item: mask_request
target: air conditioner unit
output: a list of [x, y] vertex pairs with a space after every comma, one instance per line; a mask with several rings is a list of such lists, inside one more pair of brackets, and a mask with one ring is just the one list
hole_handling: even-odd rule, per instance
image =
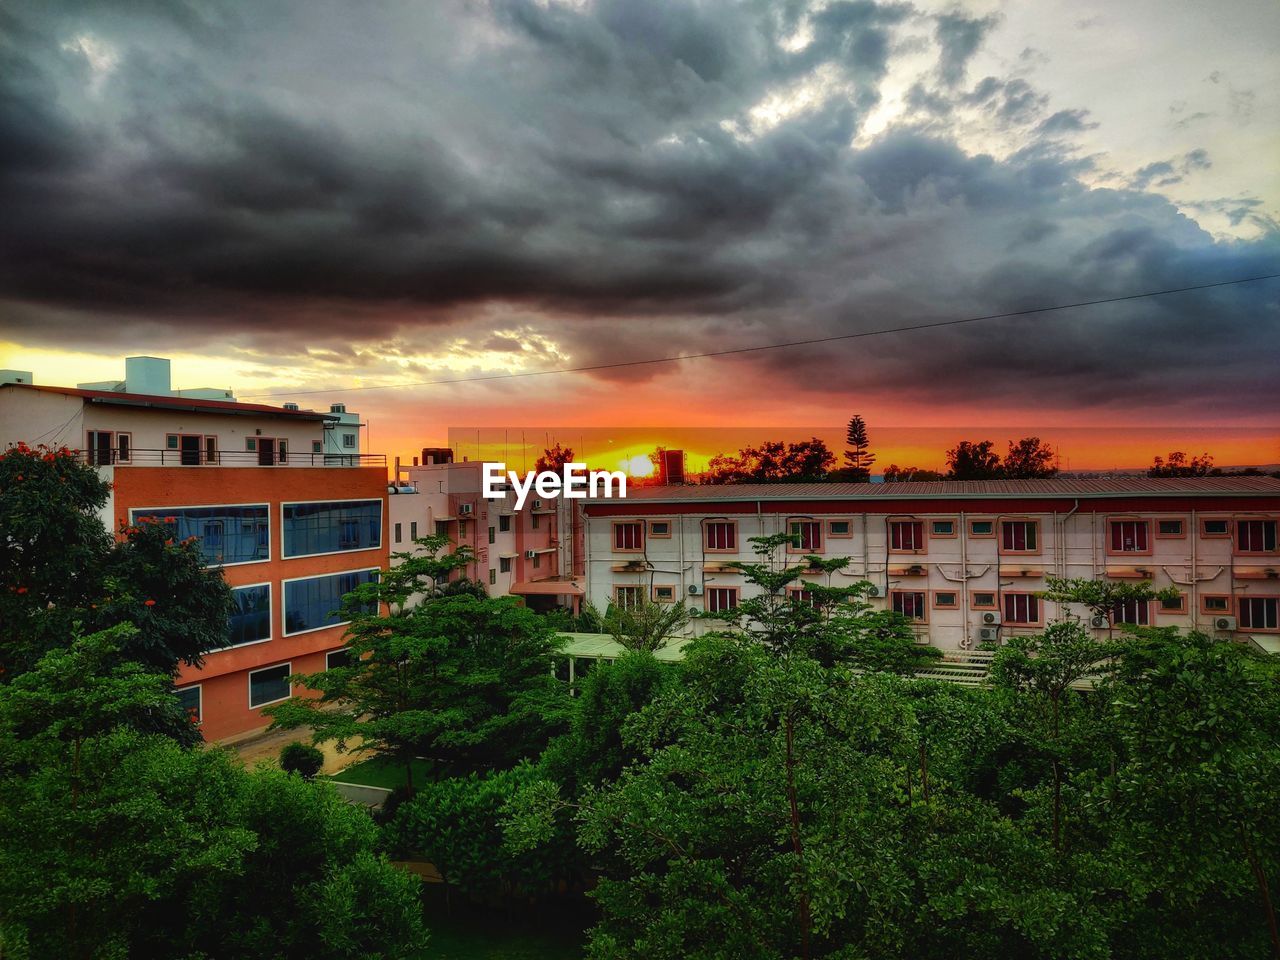
[[526, 559], [533, 559], [536, 555], [536, 551], [532, 550], [526, 550], [524, 555]]
[[871, 598], [876, 598], [881, 596], [881, 590], [876, 584], [872, 584], [867, 591], [867, 596]]
[[690, 584], [687, 589], [688, 594], [691, 596], [699, 596], [704, 594], [704, 586], [700, 584]]
[[997, 642], [999, 637], [999, 627], [983, 627], [979, 629], [979, 638], [980, 642]]
[[461, 515], [465, 515], [473, 513], [474, 507], [471, 503], [464, 503], [459, 505], [459, 512]]
[[1237, 618], [1233, 616], [1219, 616], [1214, 619], [1214, 629], [1220, 631], [1233, 631], [1237, 630]]
[[1090, 618], [1090, 627], [1093, 629], [1105, 629], [1109, 628], [1110, 624], [1108, 617], [1099, 615], [1097, 615]]
[[998, 615], [994, 612], [986, 612], [982, 614], [982, 623], [989, 625], [998, 625], [999, 621]]

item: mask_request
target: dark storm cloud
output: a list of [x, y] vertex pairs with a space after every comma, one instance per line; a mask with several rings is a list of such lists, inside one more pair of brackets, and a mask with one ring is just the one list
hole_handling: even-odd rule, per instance
[[[412, 358], [443, 342], [457, 355], [532, 354], [547, 365], [603, 362], [845, 332], [1267, 272], [1279, 252], [1273, 223], [1260, 241], [1217, 242], [1163, 199], [1143, 191], [1210, 165], [1204, 150], [1143, 167], [1125, 190], [1089, 189], [1080, 181], [1095, 161], [1077, 154], [1070, 138], [1094, 125], [1083, 107], [1055, 104], [1025, 76], [989, 76], [968, 87], [966, 69], [997, 21], [949, 15], [932, 19], [905, 3], [645, 3], [605, 0], [583, 6], [496, 0], [487, 5], [14, 4], [0, 11], [0, 303], [8, 337], [30, 344], [124, 345], [165, 327], [167, 342], [192, 348], [235, 342], [289, 362], [332, 366]], [[1276, 287], [1257, 286], [1130, 304], [1088, 316], [868, 339], [846, 347], [756, 355], [740, 362], [785, 389], [878, 390], [934, 400], [1019, 397], [1028, 405], [1151, 403], [1196, 394], [1227, 404], [1246, 387], [1252, 405], [1276, 397]], [[932, 64], [907, 87], [909, 113], [864, 145], [859, 134], [915, 29], [931, 44]], [[961, 151], [954, 137], [965, 113], [976, 113], [1023, 145], [1004, 159]], [[519, 311], [518, 333], [487, 330], [495, 304]], [[1223, 210], [1266, 227], [1257, 204], [1242, 198]], [[1204, 353], [1227, 343], [1231, 352], [1216, 369]]]

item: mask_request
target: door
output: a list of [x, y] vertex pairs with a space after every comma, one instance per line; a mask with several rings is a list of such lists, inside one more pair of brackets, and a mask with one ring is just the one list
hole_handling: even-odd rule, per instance
[[272, 438], [258, 437], [257, 442], [258, 464], [265, 466], [274, 465], [275, 461], [275, 440]]
[[99, 465], [107, 465], [113, 463], [112, 446], [112, 433], [104, 431], [99, 431], [94, 438], [93, 444], [94, 450], [94, 455], [91, 461]]
[[199, 465], [201, 461], [202, 438], [198, 435], [181, 435], [180, 440], [180, 461], [182, 465]]

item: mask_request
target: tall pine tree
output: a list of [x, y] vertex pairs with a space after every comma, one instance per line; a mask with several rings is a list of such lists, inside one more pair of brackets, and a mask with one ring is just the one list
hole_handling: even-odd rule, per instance
[[876, 458], [875, 454], [869, 451], [869, 441], [865, 422], [860, 415], [855, 415], [849, 420], [846, 438], [848, 448], [845, 452], [846, 470], [842, 472], [848, 475], [849, 479], [856, 482], [867, 482], [870, 477], [870, 469]]

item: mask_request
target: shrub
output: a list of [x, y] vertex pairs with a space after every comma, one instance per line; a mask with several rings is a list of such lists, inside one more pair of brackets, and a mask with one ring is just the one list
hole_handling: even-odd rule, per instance
[[324, 757], [323, 752], [316, 747], [295, 741], [284, 747], [281, 751], [279, 760], [281, 769], [288, 773], [297, 772], [304, 778], [310, 780], [319, 772], [323, 765]]

